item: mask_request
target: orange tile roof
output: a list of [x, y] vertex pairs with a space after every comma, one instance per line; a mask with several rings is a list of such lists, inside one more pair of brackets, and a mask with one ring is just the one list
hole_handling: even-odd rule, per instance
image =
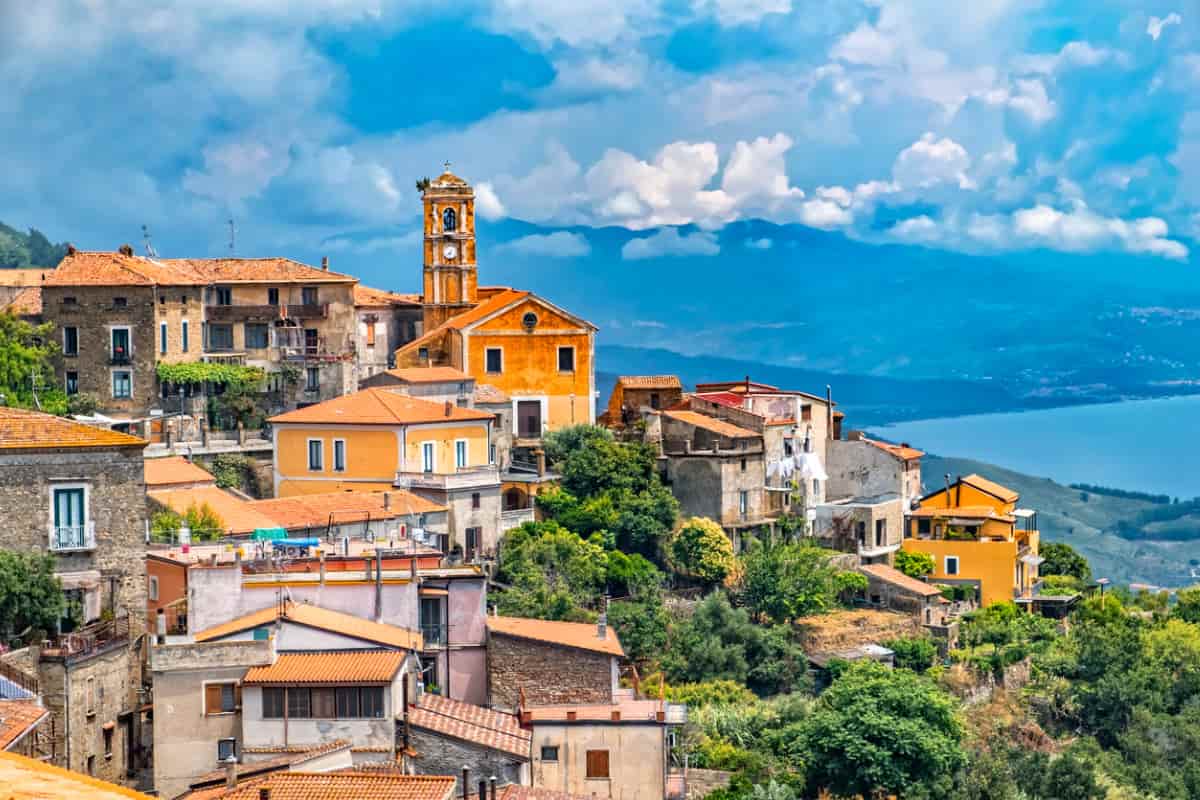
[[199, 466], [182, 456], [146, 459], [144, 468], [145, 482], [148, 488], [182, 484], [211, 483], [216, 482], [214, 476]]
[[996, 497], [1004, 502], [1013, 503], [1017, 502], [1020, 496], [1019, 493], [983, 477], [977, 474], [971, 474], [960, 478], [961, 481], [978, 489]]
[[[342, 749], [350, 751], [350, 741], [339, 739], [321, 745], [283, 754], [277, 758], [258, 761], [238, 763], [236, 770], [236, 777], [239, 782], [270, 772], [288, 768], [293, 765], [301, 765], [308, 761], [324, 756]], [[220, 784], [219, 789], [223, 791], [227, 788], [224, 784], [228, 776], [224, 767], [203, 775], [191, 782], [190, 786], [194, 789], [206, 789], [204, 796], [213, 796], [209, 786], [215, 784]], [[188, 800], [201, 800], [201, 793], [194, 791], [184, 796]]]
[[279, 654], [272, 665], [251, 668], [244, 677], [244, 685], [323, 685], [390, 684], [400, 669], [406, 656], [406, 652], [390, 650], [369, 650], [365, 651], [334, 651]]
[[871, 439], [863, 438], [862, 441], [881, 449], [904, 461], [920, 458], [926, 454], [924, 452], [906, 445], [898, 445]]
[[447, 776], [408, 775], [363, 771], [353, 772], [311, 773], [305, 772], [281, 772], [243, 783], [215, 797], [225, 800], [259, 800], [261, 790], [268, 790], [271, 800], [451, 800], [455, 785], [455, 778]]
[[166, 489], [151, 490], [147, 493], [150, 498], [170, 508], [178, 514], [185, 514], [190, 506], [194, 505], [198, 506], [209, 505], [220, 518], [225, 532], [234, 535], [253, 533], [257, 529], [264, 528], [268, 529], [278, 527], [274, 520], [254, 508], [253, 504], [213, 485], [190, 488]]
[[229, 284], [244, 283], [339, 283], [358, 282], [356, 277], [315, 267], [284, 257], [262, 258], [167, 259], [161, 260], [164, 264], [195, 277], [203, 283], [225, 283]]
[[115, 286], [202, 285], [206, 282], [187, 269], [181, 269], [169, 262], [116, 252], [77, 251], [67, 255], [54, 270], [47, 274], [43, 286]]
[[525, 760], [530, 758], [531, 734], [520, 726], [519, 717], [436, 695], [423, 694], [418, 704], [409, 707], [409, 725], [473, 744], [504, 752]]
[[[592, 721], [612, 721], [635, 722], [658, 721], [658, 714], [666, 709], [664, 702], [656, 699], [636, 699], [607, 704], [569, 704], [527, 707], [521, 709], [522, 717], [527, 716], [533, 722]], [[614, 712], [619, 714], [619, 719], [614, 719]]]
[[52, 273], [54, 269], [30, 268], [24, 269], [0, 269], [0, 286], [7, 287], [35, 287], [41, 285], [45, 277]]
[[682, 388], [682, 384], [677, 375], [646, 375], [644, 376], [619, 376], [616, 382], [625, 388], [636, 389], [675, 388]]
[[370, 620], [304, 603], [286, 602], [282, 615], [274, 605], [197, 633], [194, 637], [195, 642], [211, 641], [268, 624], [281, 619], [297, 624], [339, 634], [379, 645], [407, 650], [418, 650], [422, 648], [422, 638], [419, 632]]
[[401, 294], [356, 284], [354, 291], [354, 301], [356, 306], [365, 307], [385, 307], [397, 305], [421, 305], [421, 296], [414, 294]]
[[79, 773], [51, 765], [13, 753], [0, 752], [0, 796], [7, 800], [88, 800], [152, 800], [150, 796]]
[[400, 425], [459, 421], [492, 420], [494, 415], [485, 412], [403, 395], [386, 388], [370, 388], [273, 417], [269, 420], [274, 424], [298, 423]]
[[967, 519], [994, 519], [1011, 523], [1016, 518], [998, 513], [992, 506], [956, 506], [944, 507], [924, 506], [911, 512], [909, 516], [924, 518], [941, 517], [939, 518], [956, 517]]
[[551, 789], [510, 784], [499, 793], [499, 800], [593, 800], [591, 795], [586, 796], [566, 793]]
[[318, 527], [355, 521], [390, 519], [416, 514], [446, 512], [447, 508], [410, 492], [397, 489], [388, 491], [388, 509], [384, 508], [384, 492], [343, 491], [251, 501], [250, 506], [271, 519], [280, 527], [291, 530]]
[[40, 722], [49, 715], [50, 711], [34, 702], [23, 700], [6, 700], [0, 702], [0, 750], [5, 750], [35, 727]]
[[35, 411], [10, 407], [0, 407], [0, 450], [102, 448], [135, 447], [144, 448], [148, 443], [141, 439], [127, 434], [83, 424], [72, 420]]
[[42, 291], [40, 287], [26, 287], [16, 294], [5, 310], [17, 316], [39, 316], [43, 311]]
[[864, 564], [859, 566], [859, 570], [869, 576], [897, 586], [909, 592], [925, 597], [929, 597], [942, 594], [939, 589], [929, 584], [909, 576], [894, 568], [884, 564]]
[[444, 366], [432, 366], [430, 367], [398, 368], [387, 370], [386, 374], [405, 382], [417, 384], [467, 381], [474, 380], [471, 376], [459, 370]]
[[531, 295], [526, 291], [518, 291], [503, 286], [494, 294], [482, 300], [472, 308], [451, 318], [419, 337], [399, 348], [397, 352], [404, 352], [417, 349], [450, 330], [460, 330], [487, 316]]
[[487, 616], [487, 625], [490, 633], [499, 634], [556, 644], [567, 647], [594, 651], [623, 658], [624, 652], [616, 633], [611, 625], [607, 626], [605, 639], [601, 639], [597, 634], [597, 625], [589, 623], [578, 623], [503, 616]]
[[761, 434], [703, 414], [698, 412], [687, 410], [668, 410], [661, 413], [665, 416], [709, 431], [728, 438], [758, 438]]

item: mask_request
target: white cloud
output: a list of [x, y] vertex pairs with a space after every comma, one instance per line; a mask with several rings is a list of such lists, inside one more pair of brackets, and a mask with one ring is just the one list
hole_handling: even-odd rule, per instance
[[290, 164], [290, 157], [286, 151], [273, 146], [268, 142], [255, 139], [249, 139], [206, 147], [203, 151], [204, 171], [187, 169], [182, 178], [182, 186], [189, 191], [216, 201], [226, 206], [238, 206], [246, 199], [260, 194], [273, 179], [284, 173]]
[[751, 141], [738, 141], [723, 173], [722, 188], [739, 207], [755, 206], [774, 211], [786, 202], [804, 197], [803, 191], [790, 185], [783, 155], [793, 146], [793, 140], [782, 132], [772, 137], [759, 137]]
[[893, 165], [892, 172], [896, 182], [906, 188], [920, 187], [927, 188], [942, 183], [950, 183], [964, 189], [973, 188], [973, 184], [966, 172], [971, 163], [968, 152], [959, 144], [946, 136], [938, 140], [932, 132], [926, 132], [921, 138], [899, 153]]
[[698, 231], [682, 237], [677, 227], [664, 227], [652, 236], [633, 239], [626, 243], [621, 250], [622, 258], [626, 260], [635, 260], [671, 256], [715, 256], [720, 250], [715, 234], [704, 231]]
[[1166, 27], [1181, 24], [1182, 18], [1177, 12], [1171, 12], [1166, 17], [1162, 18], [1155, 16], [1150, 17], [1147, 24], [1146, 32], [1152, 40], [1158, 40]]
[[643, 229], [665, 225], [681, 225], [694, 222], [706, 225], [715, 225], [733, 218], [735, 202], [725, 191], [706, 189], [720, 168], [717, 148], [714, 142], [693, 143], [680, 141], [663, 147], [651, 162], [642, 161], [622, 150], [610, 149], [586, 174], [587, 188], [599, 217], [633, 229]]
[[492, 184], [486, 180], [475, 185], [476, 208], [480, 216], [488, 220], [496, 220], [506, 215], [505, 207], [498, 197]]
[[655, 320], [634, 320], [630, 323], [632, 327], [639, 328], [661, 329], [665, 329], [668, 327], [665, 323]]
[[559, 42], [574, 47], [604, 45], [612, 43], [627, 35], [631, 30], [655, 28], [661, 11], [652, 0], [573, 0], [566, 2], [559, 0], [497, 0], [493, 5], [491, 16], [492, 25], [503, 30], [519, 30], [530, 34], [546, 47]]
[[1056, 113], [1056, 104], [1049, 99], [1044, 83], [1038, 79], [1017, 79], [1015, 83], [1016, 91], [1010, 97], [1008, 103], [1010, 107], [1025, 114], [1033, 123], [1040, 124], [1052, 119]]
[[938, 226], [933, 219], [926, 215], [920, 215], [897, 223], [888, 230], [889, 234], [901, 240], [912, 242], [930, 242], [937, 238], [938, 232]]
[[844, 36], [835, 44], [830, 53], [831, 57], [853, 64], [876, 66], [882, 66], [892, 63], [897, 51], [896, 42], [890, 37], [882, 33], [870, 24], [863, 23]]
[[532, 234], [502, 243], [494, 248], [496, 253], [513, 252], [521, 255], [560, 258], [582, 257], [590, 254], [591, 248], [587, 238], [577, 232], [557, 231], [549, 234]]
[[773, 246], [773, 240], [769, 238], [763, 237], [764, 238], [749, 239], [744, 242], [746, 248], [759, 250], [770, 250]]
[[1029, 242], [1070, 252], [1089, 252], [1116, 246], [1133, 253], [1145, 253], [1178, 260], [1187, 259], [1188, 248], [1179, 242], [1167, 238], [1169, 231], [1165, 221], [1154, 216], [1128, 221], [1096, 214], [1080, 201], [1071, 211], [1064, 211], [1042, 204], [1013, 213], [1013, 233]]
[[345, 236], [340, 236], [325, 240], [321, 245], [321, 249], [333, 252], [352, 252], [365, 255], [386, 252], [394, 253], [398, 251], [413, 250], [418, 250], [424, 238], [422, 231], [416, 230], [401, 236], [383, 236], [361, 239]]

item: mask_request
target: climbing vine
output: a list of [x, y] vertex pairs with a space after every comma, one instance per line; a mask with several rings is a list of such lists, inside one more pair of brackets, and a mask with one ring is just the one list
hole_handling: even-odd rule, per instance
[[180, 363], [158, 363], [156, 368], [159, 381], [172, 384], [205, 383], [244, 387], [257, 387], [265, 378], [265, 372], [262, 368], [231, 364], [204, 362], [184, 362]]

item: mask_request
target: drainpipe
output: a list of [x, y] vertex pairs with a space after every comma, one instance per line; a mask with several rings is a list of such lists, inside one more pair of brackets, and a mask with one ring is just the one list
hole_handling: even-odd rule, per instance
[[376, 622], [381, 622], [383, 613], [382, 600], [382, 551], [377, 548], [376, 553], [375, 584], [375, 618]]

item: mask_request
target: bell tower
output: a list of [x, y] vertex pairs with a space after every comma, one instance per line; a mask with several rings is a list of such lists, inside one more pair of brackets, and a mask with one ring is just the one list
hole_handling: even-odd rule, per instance
[[451, 317], [467, 311], [477, 303], [477, 285], [474, 192], [468, 183], [451, 172], [448, 161], [443, 173], [428, 184], [422, 193], [424, 213], [423, 287], [424, 329], [427, 333]]

